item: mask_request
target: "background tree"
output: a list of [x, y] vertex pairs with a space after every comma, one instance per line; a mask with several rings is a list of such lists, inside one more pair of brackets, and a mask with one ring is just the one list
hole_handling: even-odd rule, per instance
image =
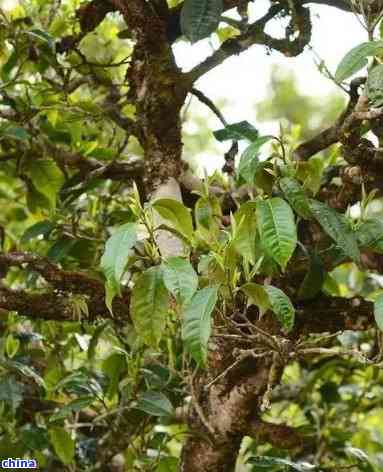
[[[236, 470], [379, 471], [383, 467], [382, 390], [382, 349], [383, 303], [381, 281], [383, 243], [382, 206], [382, 42], [379, 35], [382, 6], [380, 1], [272, 0], [267, 14], [249, 23], [246, 0], [186, 0], [180, 4], [163, 0], [93, 0], [89, 2], [42, 0], [25, 0], [9, 10], [0, 9], [1, 60], [0, 145], [1, 252], [0, 257], [0, 457], [36, 457], [42, 470], [122, 470], [223, 472]], [[293, 80], [277, 80], [272, 103], [260, 105], [260, 116], [285, 118], [280, 136], [264, 136], [249, 122], [227, 123], [218, 106], [196, 88], [194, 82], [227, 59], [257, 44], [292, 57], [300, 54], [310, 42], [311, 32], [310, 3], [328, 4], [358, 16], [366, 30], [366, 42], [357, 46], [341, 60], [334, 79], [348, 100], [336, 119], [331, 116], [341, 104], [297, 96]], [[227, 143], [223, 172], [200, 179], [182, 156], [182, 129], [187, 120], [187, 102], [192, 95], [223, 123], [214, 133], [215, 140]], [[176, 66], [172, 45], [181, 39], [195, 43], [215, 33], [222, 43], [209, 57], [185, 74]], [[203, 123], [194, 139], [183, 132], [190, 154], [206, 150], [210, 131]], [[267, 33], [271, 20], [285, 26], [285, 37], [276, 38]], [[299, 104], [293, 116], [291, 104]]]

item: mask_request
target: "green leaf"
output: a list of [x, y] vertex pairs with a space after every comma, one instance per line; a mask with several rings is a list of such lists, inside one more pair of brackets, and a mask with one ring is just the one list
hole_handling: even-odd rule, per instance
[[383, 253], [383, 223], [380, 219], [374, 218], [366, 220], [361, 224], [356, 232], [356, 236], [360, 247], [370, 249], [376, 252]]
[[125, 354], [119, 352], [115, 352], [102, 361], [102, 368], [103, 372], [108, 376], [109, 382], [107, 391], [106, 395], [108, 399], [112, 400], [118, 391], [120, 377], [122, 373], [126, 370], [127, 366], [126, 358]]
[[17, 353], [20, 347], [20, 340], [12, 335], [13, 334], [9, 334], [6, 338], [5, 345], [5, 351], [7, 355], [9, 358], [13, 358]]
[[153, 207], [160, 215], [163, 219], [170, 221], [176, 230], [189, 240], [193, 239], [193, 228], [192, 219], [189, 211], [183, 204], [176, 200], [172, 199], [158, 199], [153, 203]]
[[266, 251], [280, 266], [284, 270], [295, 249], [297, 242], [297, 232], [293, 213], [288, 203], [278, 197], [262, 200], [257, 200], [257, 208], [258, 228], [262, 244]]
[[30, 134], [22, 128], [21, 127], [13, 126], [9, 126], [0, 131], [0, 136], [3, 136], [7, 138], [15, 139], [21, 141], [25, 141], [29, 139], [30, 138]]
[[28, 34], [32, 37], [34, 37], [47, 44], [52, 51], [54, 51], [55, 47], [55, 41], [53, 37], [48, 33], [42, 30], [38, 29], [33, 29], [28, 32]]
[[367, 58], [374, 55], [379, 52], [383, 47], [383, 41], [369, 41], [361, 44], [355, 47], [348, 52], [341, 61], [338, 66], [335, 75], [335, 79], [337, 82], [341, 82], [360, 70], [368, 63]]
[[20, 57], [18, 50], [14, 49], [8, 58], [8, 59], [1, 69], [1, 76], [4, 82], [7, 82], [10, 78], [10, 74], [17, 64]]
[[48, 199], [52, 208], [56, 206], [57, 195], [64, 182], [64, 177], [61, 171], [53, 160], [49, 159], [34, 159], [29, 166], [29, 172], [32, 182], [36, 189]]
[[61, 408], [50, 416], [49, 421], [51, 423], [65, 418], [74, 412], [78, 412], [86, 408], [94, 402], [95, 400], [93, 396], [87, 396], [85, 397], [79, 398], [72, 401], [66, 405]]
[[238, 175], [242, 177], [250, 185], [254, 184], [256, 174], [258, 169], [263, 167], [265, 163], [259, 161], [258, 157], [260, 148], [273, 137], [269, 136], [263, 136], [256, 139], [253, 143], [248, 146], [242, 154], [240, 160], [238, 168]]
[[55, 227], [53, 223], [48, 220], [44, 220], [39, 222], [38, 222], [28, 228], [27, 229], [22, 236], [20, 241], [23, 245], [32, 239], [33, 239], [39, 236], [46, 236], [50, 234]]
[[265, 290], [269, 297], [271, 308], [278, 320], [286, 331], [289, 332], [293, 328], [295, 319], [295, 310], [290, 300], [284, 292], [278, 288], [270, 285], [266, 285]]
[[310, 261], [309, 268], [305, 276], [299, 289], [298, 294], [299, 299], [304, 300], [309, 300], [314, 298], [321, 290], [325, 280], [326, 276], [326, 272], [322, 261], [320, 257], [314, 252], [310, 257]]
[[360, 255], [355, 235], [352, 231], [343, 215], [338, 213], [337, 211], [323, 203], [315, 200], [310, 200], [310, 209], [324, 231], [335, 241], [339, 248], [341, 248], [344, 253], [357, 263], [360, 259]]
[[2, 361], [0, 357], [0, 365], [2, 364], [6, 367], [15, 371], [16, 371], [25, 376], [31, 378], [40, 386], [45, 387], [45, 383], [42, 377], [31, 367], [19, 361], [11, 360], [6, 360]]
[[63, 238], [54, 242], [47, 252], [47, 257], [53, 261], [58, 262], [65, 258], [69, 254], [76, 244], [77, 242], [75, 239]]
[[288, 177], [283, 177], [279, 182], [280, 187], [286, 198], [290, 204], [297, 214], [303, 218], [308, 219], [312, 217], [312, 213], [309, 205], [309, 201], [301, 185], [296, 179]]
[[256, 203], [252, 201], [242, 204], [238, 211], [234, 215], [237, 227], [233, 236], [233, 244], [236, 251], [245, 259], [255, 265], [256, 251], [256, 238], [257, 230], [256, 207]]
[[216, 197], [208, 196], [210, 197], [202, 197], [197, 200], [194, 211], [195, 213], [195, 218], [197, 226], [202, 226], [208, 230], [213, 231], [213, 227], [218, 229], [217, 222], [217, 218], [221, 218], [221, 210], [220, 206], [219, 201]]
[[54, 427], [49, 430], [49, 434], [50, 440], [55, 452], [63, 464], [68, 465], [71, 463], [74, 458], [75, 450], [75, 443], [68, 432], [64, 428]]
[[229, 125], [222, 129], [213, 132], [214, 136], [217, 140], [222, 142], [228, 140], [237, 140], [235, 141], [246, 140], [252, 142], [258, 139], [259, 134], [257, 129], [247, 121], [243, 121]]
[[141, 395], [138, 399], [137, 404], [135, 408], [145, 412], [150, 415], [158, 417], [170, 417], [174, 415], [174, 409], [171, 403], [167, 397], [163, 394], [159, 392], [153, 391], [147, 391]]
[[130, 307], [130, 313], [137, 332], [146, 344], [154, 347], [158, 346], [166, 326], [166, 322], [169, 302], [169, 296], [163, 281], [163, 276], [160, 266], [152, 267], [141, 274], [137, 280], [132, 291]]
[[136, 224], [132, 223], [127, 223], [117, 229], [106, 242], [104, 254], [101, 259], [101, 267], [106, 277], [109, 288], [114, 288], [118, 294], [120, 291], [120, 282], [133, 247], [137, 240], [137, 231]]
[[185, 309], [183, 314], [182, 337], [186, 351], [190, 353], [194, 360], [199, 364], [205, 363], [207, 356], [207, 349], [211, 331], [211, 315], [217, 301], [218, 293], [218, 287], [205, 287], [194, 295], [192, 299]]
[[168, 290], [172, 293], [179, 303], [183, 304], [189, 302], [198, 287], [198, 277], [190, 262], [181, 257], [174, 256], [167, 259], [163, 262], [162, 267], [165, 285]]
[[258, 307], [260, 316], [262, 317], [270, 307], [270, 302], [268, 293], [266, 291], [264, 286], [254, 283], [247, 283], [241, 287], [241, 290], [248, 296], [250, 304], [253, 304]]
[[24, 388], [22, 383], [16, 381], [16, 379], [12, 375], [8, 375], [5, 377], [0, 378], [0, 401], [4, 401], [6, 404], [10, 405], [14, 411], [21, 403], [23, 399], [23, 394]]
[[207, 37], [217, 29], [223, 9], [223, 0], [185, 0], [181, 12], [181, 29], [183, 34], [193, 43]]
[[27, 207], [31, 213], [38, 213], [45, 210], [50, 208], [50, 201], [32, 185], [33, 184], [29, 182], [26, 184], [28, 189], [26, 198], [27, 202]]
[[105, 304], [111, 314], [113, 314], [113, 301], [116, 295], [118, 295], [120, 291], [120, 289], [116, 282], [112, 281], [107, 281], [105, 284]]
[[367, 96], [372, 106], [378, 108], [383, 105], [383, 65], [381, 64], [372, 68], [369, 72], [366, 86]]
[[278, 465], [281, 466], [287, 466], [292, 469], [299, 472], [307, 472], [315, 470], [317, 468], [313, 465], [308, 463], [299, 463], [293, 462], [289, 460], [275, 457], [267, 456], [253, 456], [248, 459], [248, 462], [261, 468], [265, 468], [269, 469], [270, 467]]
[[179, 469], [179, 461], [177, 458], [173, 457], [165, 457], [161, 459], [155, 472], [177, 472]]
[[96, 349], [99, 341], [104, 331], [108, 325], [110, 323], [107, 321], [100, 324], [96, 327], [89, 344], [87, 355], [89, 361], [94, 361], [96, 353]]
[[374, 315], [376, 323], [380, 330], [383, 331], [383, 294], [380, 294], [374, 303]]

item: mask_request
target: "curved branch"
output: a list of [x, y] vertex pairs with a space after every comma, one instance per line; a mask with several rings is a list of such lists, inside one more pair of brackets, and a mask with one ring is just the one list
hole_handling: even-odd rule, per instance
[[[311, 27], [310, 14], [308, 9], [301, 7], [297, 8], [293, 16], [290, 24], [286, 30], [286, 38], [282, 39], [277, 39], [269, 35], [264, 31], [267, 23], [283, 11], [283, 6], [279, 4], [273, 4], [265, 15], [249, 27], [248, 31], [233, 39], [229, 39], [222, 44], [220, 48], [204, 61], [198, 65], [187, 74], [192, 82], [194, 82], [233, 55], [237, 55], [254, 45], [263, 45], [267, 47], [278, 51], [290, 57], [298, 55], [302, 52], [305, 46], [309, 43], [311, 36]], [[292, 27], [298, 30], [298, 36], [291, 40], [288, 36], [287, 30]]]
[[346, 123], [350, 124], [350, 116], [352, 121], [357, 118], [353, 114], [359, 99], [358, 88], [365, 83], [366, 79], [365, 77], [358, 77], [351, 82], [349, 91], [350, 99], [346, 109], [341, 114], [334, 125], [324, 130], [317, 135], [305, 142], [300, 144], [295, 150], [294, 153], [295, 159], [302, 161], [308, 160], [309, 158], [326, 149], [340, 140], [343, 129]]

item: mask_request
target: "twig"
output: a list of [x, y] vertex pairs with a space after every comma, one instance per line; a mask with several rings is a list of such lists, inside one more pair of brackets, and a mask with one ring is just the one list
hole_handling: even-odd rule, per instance
[[196, 368], [193, 373], [190, 377], [190, 381], [189, 381], [191, 393], [192, 397], [193, 405], [201, 421], [207, 430], [212, 439], [213, 438], [215, 437], [215, 431], [214, 429], [208, 421], [198, 401], [195, 390], [194, 385], [194, 381], [195, 377], [198, 372], [198, 368]]

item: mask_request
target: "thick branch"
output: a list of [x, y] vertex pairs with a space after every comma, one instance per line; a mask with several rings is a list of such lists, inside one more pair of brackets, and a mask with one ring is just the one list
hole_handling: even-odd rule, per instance
[[277, 424], [266, 422], [258, 418], [256, 418], [249, 423], [246, 434], [254, 438], [259, 443], [263, 443], [267, 442], [280, 449], [287, 449], [302, 448], [305, 440], [295, 429], [284, 424]]
[[93, 278], [81, 272], [67, 271], [61, 269], [56, 265], [52, 263], [47, 259], [30, 253], [14, 252], [9, 253], [0, 253], [0, 265], [2, 269], [7, 269], [12, 266], [22, 268], [26, 265], [27, 268], [36, 272], [40, 275], [51, 285], [57, 289], [81, 294], [92, 295], [103, 290], [103, 282]]
[[16, 311], [21, 315], [26, 316], [31, 319], [55, 320], [64, 321], [68, 321], [73, 320], [73, 307], [67, 297], [58, 294], [46, 292], [39, 294], [33, 294], [20, 290], [12, 290], [0, 285], [0, 308], [9, 311]]
[[79, 153], [70, 152], [46, 142], [47, 147], [51, 152], [53, 157], [56, 161], [59, 164], [78, 169], [80, 173], [88, 180], [95, 178], [104, 178], [114, 180], [131, 180], [137, 178], [142, 175], [143, 169], [143, 164], [141, 160], [129, 161], [114, 161], [108, 164], [104, 164], [92, 158], [86, 157]]
[[361, 77], [353, 80], [350, 85], [350, 89], [349, 93], [350, 97], [349, 102], [345, 110], [340, 115], [335, 124], [321, 132], [309, 140], [299, 145], [294, 152], [294, 155], [297, 160], [305, 161], [319, 152], [338, 142], [341, 138], [345, 124], [348, 128], [351, 122], [355, 122], [357, 118], [354, 114], [354, 110], [358, 102], [359, 97], [358, 88], [365, 83], [366, 79], [367, 78]]
[[[91, 277], [83, 272], [69, 271], [63, 270], [45, 258], [27, 253], [13, 252], [0, 254], [0, 268], [5, 272], [10, 267], [26, 268], [38, 273], [59, 293], [49, 292], [42, 294], [33, 294], [21, 291], [13, 291], [3, 286], [1, 290], [2, 296], [0, 303], [0, 308], [17, 311], [33, 318], [54, 319], [64, 320], [73, 318], [73, 306], [62, 293], [86, 295], [90, 319], [92, 320], [98, 317], [107, 318], [111, 316], [105, 304], [105, 294], [104, 283], [100, 280]], [[128, 291], [124, 291], [121, 298], [116, 298], [113, 303], [113, 311], [116, 319], [129, 321], [129, 306], [130, 296]]]
[[[249, 27], [248, 31], [235, 38], [225, 41], [217, 51], [196, 67], [189, 73], [190, 79], [194, 82], [202, 76], [231, 56], [239, 54], [255, 44], [263, 45], [280, 52], [290, 57], [295, 56], [301, 53], [310, 40], [311, 36], [311, 24], [309, 10], [302, 7], [298, 8], [289, 26], [286, 30], [286, 38], [282, 39], [276, 39], [266, 33], [265, 28], [268, 22], [274, 18], [283, 10], [283, 6], [279, 4], [273, 4], [265, 15]], [[298, 36], [291, 40], [287, 32], [290, 27], [298, 31]]]

